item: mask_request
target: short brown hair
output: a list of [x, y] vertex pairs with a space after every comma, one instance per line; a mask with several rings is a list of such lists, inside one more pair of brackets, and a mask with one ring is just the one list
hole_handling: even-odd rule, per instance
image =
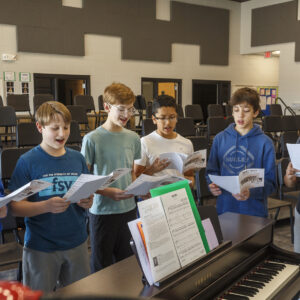
[[109, 104], [116, 104], [117, 101], [121, 104], [127, 104], [134, 103], [135, 99], [135, 96], [132, 90], [127, 86], [121, 83], [115, 83], [115, 82], [105, 88], [103, 96], [103, 101]]
[[254, 112], [256, 112], [260, 110], [260, 97], [258, 93], [258, 92], [253, 89], [246, 87], [245, 88], [241, 88], [234, 92], [229, 103], [230, 105], [234, 106], [245, 102], [253, 107]]
[[35, 114], [35, 118], [38, 123], [43, 126], [48, 125], [51, 121], [55, 119], [55, 115], [60, 114], [66, 124], [70, 124], [71, 120], [71, 114], [70, 112], [65, 105], [57, 101], [48, 101], [44, 103], [37, 109], [37, 110]]

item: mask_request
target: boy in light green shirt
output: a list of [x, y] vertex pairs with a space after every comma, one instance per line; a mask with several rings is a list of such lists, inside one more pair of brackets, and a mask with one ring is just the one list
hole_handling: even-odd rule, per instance
[[[130, 88], [120, 83], [113, 83], [105, 89], [103, 97], [104, 103], [104, 107], [108, 114], [107, 119], [104, 124], [88, 134], [84, 137], [82, 147], [82, 153], [85, 157], [89, 168], [97, 175], [107, 175], [118, 168], [132, 168], [135, 159], [140, 158], [141, 152], [141, 148], [139, 136], [135, 133], [124, 128], [128, 121], [135, 111], [134, 106], [135, 97]], [[127, 224], [130, 221], [136, 218], [136, 206], [135, 201], [132, 195], [125, 195], [124, 189], [135, 179], [132, 173], [124, 176], [114, 183], [111, 187], [97, 191], [89, 214], [91, 247], [92, 251], [91, 260], [91, 271], [95, 272], [127, 257], [132, 254], [129, 242], [131, 237]]]

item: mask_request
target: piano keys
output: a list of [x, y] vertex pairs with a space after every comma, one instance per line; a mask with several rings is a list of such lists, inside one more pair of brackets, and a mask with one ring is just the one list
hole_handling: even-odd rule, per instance
[[287, 263], [279, 261], [273, 261], [268, 259], [259, 264], [248, 273], [235, 283], [224, 293], [216, 298], [219, 300], [225, 299], [232, 300], [267, 300], [271, 299], [282, 289], [294, 278], [299, 274], [299, 265]]

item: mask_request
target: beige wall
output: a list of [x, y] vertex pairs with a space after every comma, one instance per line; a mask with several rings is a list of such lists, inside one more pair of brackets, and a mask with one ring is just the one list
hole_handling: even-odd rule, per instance
[[[141, 77], [161, 77], [182, 79], [182, 95], [183, 105], [191, 103], [192, 99], [192, 79], [221, 80], [232, 80], [233, 89], [243, 85], [256, 86], [278, 86], [279, 62], [278, 58], [265, 59], [261, 56], [247, 55], [240, 55], [240, 19], [241, 5], [235, 2], [220, 0], [197, 0], [183, 2], [225, 8], [230, 9], [230, 25], [229, 66], [205, 66], [199, 64], [199, 55], [200, 47], [193, 45], [173, 44], [172, 49], [172, 63], [158, 63], [139, 61], [121, 60], [121, 38], [93, 35], [85, 35], [85, 57], [79, 57], [26, 53], [17, 53], [16, 40], [16, 26], [0, 25], [0, 53], [16, 53], [18, 57], [16, 62], [6, 62], [0, 61], [0, 85], [2, 77], [2, 71], [41, 73], [79, 74], [91, 76], [91, 92], [96, 104], [98, 95], [102, 93], [104, 88], [113, 81], [120, 81], [130, 86], [136, 94], [141, 94]], [[157, 15], [168, 18], [170, 14], [168, 5], [159, 5]], [[69, 5], [74, 1], [74, 7], [79, 3], [75, 0], [70, 0], [63, 2]], [[33, 88], [31, 83], [31, 92]]]

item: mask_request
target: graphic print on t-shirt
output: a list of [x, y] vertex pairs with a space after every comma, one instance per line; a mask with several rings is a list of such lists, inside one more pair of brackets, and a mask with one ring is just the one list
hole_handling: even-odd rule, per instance
[[52, 174], [44, 174], [42, 178], [41, 179], [48, 182], [52, 183], [53, 185], [44, 190], [40, 191], [39, 193], [39, 197], [46, 197], [48, 198], [54, 196], [60, 195], [64, 195], [70, 188], [77, 179], [79, 177], [78, 173], [56, 173]]
[[233, 146], [227, 150], [223, 156], [223, 166], [229, 173], [230, 174], [234, 175], [239, 174], [242, 170], [250, 168], [254, 165], [254, 155], [244, 146]]

